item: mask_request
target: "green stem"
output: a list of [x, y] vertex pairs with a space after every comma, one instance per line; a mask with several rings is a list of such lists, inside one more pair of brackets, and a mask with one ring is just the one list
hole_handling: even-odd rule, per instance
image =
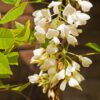
[[100, 54], [100, 53], [85, 53], [87, 54], [82, 54], [88, 56], [96, 55]]
[[79, 57], [80, 56], [71, 52], [66, 52], [69, 54], [73, 56]]
[[32, 1], [27, 2], [31, 4], [33, 3], [34, 4], [39, 4], [39, 3], [48, 5], [50, 3], [48, 2], [40, 2]]

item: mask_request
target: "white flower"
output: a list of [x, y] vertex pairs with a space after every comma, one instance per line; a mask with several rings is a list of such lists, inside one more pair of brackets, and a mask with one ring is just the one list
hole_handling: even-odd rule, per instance
[[42, 18], [41, 21], [40, 19], [36, 25], [41, 27], [44, 28], [45, 28], [46, 24], [47, 24], [46, 19], [47, 18]]
[[73, 36], [71, 35], [67, 35], [66, 39], [67, 37], [67, 41], [70, 45], [74, 46], [78, 44], [78, 43], [77, 39]]
[[47, 9], [41, 9], [43, 10], [38, 10], [34, 12], [33, 11], [33, 15], [35, 18], [34, 19], [35, 25], [39, 25], [40, 21], [40, 19], [41, 21], [44, 17], [46, 21], [49, 22], [51, 21], [51, 15], [49, 10]]
[[73, 62], [73, 66], [72, 71], [76, 71], [74, 70], [80, 71], [80, 66], [77, 62], [73, 61], [72, 64]]
[[49, 54], [54, 54], [58, 52], [58, 49], [56, 45], [52, 43], [48, 45], [46, 49], [46, 52]]
[[56, 45], [60, 44], [60, 40], [56, 37], [52, 37], [54, 38], [49, 42], [51, 43], [55, 43]]
[[41, 12], [41, 10], [38, 10], [34, 11], [32, 15], [36, 17], [42, 17], [43, 16]]
[[69, 34], [72, 34], [74, 36], [79, 36], [78, 30], [77, 29], [75, 25], [73, 24], [72, 24], [68, 26], [69, 28]]
[[43, 54], [44, 50], [44, 48], [41, 48], [33, 50], [34, 57], [35, 56], [41, 56]]
[[58, 80], [64, 79], [65, 77], [65, 70], [63, 68], [61, 71], [57, 73]]
[[70, 87], [74, 87], [79, 86], [79, 85], [78, 81], [74, 78], [70, 78], [70, 81], [69, 79], [68, 83]]
[[40, 62], [38, 58], [40, 57], [38, 56], [33, 56], [30, 61], [30, 64], [35, 63], [39, 63]]
[[45, 30], [39, 26], [36, 26], [35, 28], [36, 32], [34, 34], [39, 42], [42, 43], [46, 42], [45, 41]]
[[58, 84], [59, 82], [57, 74], [55, 74], [50, 80], [51, 84], [51, 88], [52, 88]]
[[68, 80], [66, 80], [62, 81], [62, 83], [60, 85], [60, 90], [64, 91], [66, 87], [67, 81]]
[[37, 24], [39, 20], [40, 21], [42, 17], [43, 19], [43, 14], [42, 16], [41, 10], [38, 10], [32, 13], [34, 14], [31, 14], [35, 17], [34, 20], [35, 24]]
[[51, 100], [54, 100], [55, 96], [55, 94], [53, 90], [49, 89], [48, 93], [48, 97], [51, 98], [53, 99]]
[[46, 53], [45, 53], [40, 56], [40, 60], [44, 61], [45, 60], [48, 58], [48, 54]]
[[61, 31], [61, 37], [64, 38], [65, 38], [67, 32], [69, 31], [68, 26], [69, 25], [61, 24], [62, 25], [58, 26], [57, 30]]
[[51, 14], [49, 9], [42, 9], [41, 12], [44, 17], [45, 18], [46, 18], [49, 23], [51, 20]]
[[80, 11], [76, 11], [76, 12], [68, 16], [67, 21], [69, 24], [75, 24], [77, 28], [79, 25], [85, 25], [87, 22], [88, 19], [89, 21], [90, 17], [88, 14], [82, 13]]
[[46, 36], [48, 39], [52, 39], [53, 37], [57, 37], [59, 35], [59, 31], [54, 29], [50, 29], [49, 27], [47, 34], [46, 32]]
[[33, 50], [33, 53], [34, 55], [31, 59], [30, 63], [39, 63], [39, 57], [43, 54], [44, 50], [44, 48], [41, 48]]
[[28, 77], [29, 81], [29, 82], [35, 84], [33, 83], [38, 83], [39, 77], [39, 75], [35, 74], [33, 75], [32, 75]]
[[75, 25], [74, 24], [68, 25], [62, 24], [56, 29], [61, 31], [61, 37], [64, 38], [65, 38], [66, 34], [70, 34], [74, 36], [78, 36], [78, 34], [79, 36], [78, 31]]
[[66, 74], [67, 76], [71, 76], [73, 72], [78, 71], [80, 71], [80, 65], [76, 62], [74, 61], [72, 64], [72, 66], [67, 66], [66, 70]]
[[79, 72], [75, 72], [74, 71], [73, 76], [79, 83], [83, 81], [84, 79], [84, 78]]
[[92, 64], [92, 60], [90, 58], [86, 57], [79, 57], [80, 61], [81, 59], [82, 64], [84, 67], [88, 67]]
[[64, 8], [63, 12], [63, 16], [67, 16], [66, 17], [69, 15], [74, 14], [72, 13], [76, 12], [76, 9], [74, 7], [73, 8], [71, 4], [69, 4]]
[[61, 2], [53, 1], [49, 4], [48, 8], [52, 8], [53, 7], [54, 14], [59, 14], [59, 10], [58, 6], [61, 5]]
[[91, 7], [93, 7], [92, 3], [88, 2], [90, 1], [81, 0], [77, 0], [81, 7], [84, 12], [86, 12], [90, 11]]
[[56, 74], [56, 68], [54, 67], [52, 67], [48, 69], [48, 73], [49, 75], [53, 75]]
[[52, 58], [48, 58], [40, 67], [41, 70], [45, 71], [49, 69], [51, 67], [56, 66], [56, 60]]
[[71, 72], [72, 66], [68, 66], [66, 69], [66, 74], [67, 76], [71, 76], [72, 74], [72, 70]]

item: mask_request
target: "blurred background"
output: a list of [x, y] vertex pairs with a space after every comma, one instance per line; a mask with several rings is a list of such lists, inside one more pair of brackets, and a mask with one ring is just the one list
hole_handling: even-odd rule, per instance
[[[75, 89], [71, 88], [67, 86], [66, 89], [66, 91], [61, 94], [61, 100], [100, 100], [100, 55], [96, 55], [94, 56], [90, 56], [90, 57], [93, 61], [93, 63], [91, 67], [87, 69], [83, 68], [81, 68], [81, 72], [85, 78], [86, 80], [82, 82], [81, 87], [82, 85], [83, 91], [79, 91]], [[78, 54], [87, 52], [91, 52], [93, 51], [89, 48], [84, 46], [85, 43], [90, 42], [94, 42], [98, 44], [100, 44], [100, 0], [90, 0], [93, 4], [94, 6], [89, 13], [91, 17], [91, 20], [89, 20], [87, 25], [82, 27], [83, 29], [83, 34], [80, 35], [79, 40], [79, 46], [78, 46], [75, 48], [70, 48], [70, 50]], [[3, 82], [6, 84], [16, 84], [25, 83], [28, 81], [27, 77], [32, 74], [34, 73], [34, 67], [29, 65], [29, 61], [32, 56], [32, 50], [35, 48], [32, 46], [25, 45], [25, 46], [18, 48], [19, 54], [20, 54], [19, 61], [19, 66], [11, 66], [12, 70], [13, 70], [14, 74], [10, 79], [3, 79]], [[19, 22], [23, 23], [24, 24], [29, 18], [31, 21], [31, 28], [34, 28], [34, 25], [32, 13], [34, 10], [42, 8], [46, 6], [47, 5], [35, 4], [31, 4], [27, 6], [27, 7], [24, 14], [16, 20]], [[31, 98], [31, 100], [48, 100], [47, 96], [42, 93], [42, 89], [37, 87], [36, 85], [32, 85], [23, 91], [23, 92], [25, 95]], [[27, 100], [26, 97], [18, 93], [11, 91], [1, 91], [0, 89], [0, 100]], [[12, 8], [12, 6], [10, 6], [3, 4], [0, 0], [0, 12], [3, 14], [5, 14], [8, 10]], [[3, 26], [10, 28], [14, 27], [13, 26], [13, 23], [9, 23]]]

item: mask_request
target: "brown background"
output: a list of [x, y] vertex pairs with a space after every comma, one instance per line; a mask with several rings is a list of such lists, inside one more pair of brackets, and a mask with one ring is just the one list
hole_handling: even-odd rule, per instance
[[[93, 63], [91, 67], [87, 69], [83, 68], [81, 69], [81, 73], [83, 74], [86, 79], [81, 85], [83, 89], [83, 92], [79, 91], [75, 89], [69, 88], [67, 85], [66, 91], [62, 93], [61, 98], [61, 100], [100, 100], [100, 55], [94, 55], [96, 56], [91, 56], [91, 58], [93, 61]], [[91, 51], [93, 51], [87, 47], [84, 46], [84, 43], [89, 42], [95, 42], [99, 44], [100, 44], [100, 0], [91, 0], [94, 6], [91, 10], [90, 15], [91, 15], [91, 19], [85, 27], [83, 27], [84, 30], [82, 35], [80, 35], [79, 40], [79, 46], [75, 48], [70, 48], [70, 50], [76, 53], [81, 53]], [[32, 74], [33, 74], [34, 70], [32, 65], [31, 67], [29, 64], [29, 59], [31, 58], [32, 54], [32, 48], [34, 47], [24, 46], [18, 49], [19, 51], [20, 56], [19, 61], [19, 66], [11, 66], [12, 70], [13, 70], [14, 74], [15, 75], [11, 76], [11, 79], [6, 79], [2, 80], [7, 84], [7, 83], [14, 84], [24, 83], [28, 81], [27, 77]], [[24, 91], [24, 94], [29, 97], [32, 99], [30, 100], [48, 100], [46, 96], [43, 94], [41, 89], [36, 87], [35, 85], [32, 85]], [[33, 9], [41, 8], [44, 6], [40, 4], [41, 5], [28, 5], [27, 9], [25, 11], [24, 15], [17, 19], [18, 22], [25, 23], [29, 18], [31, 21], [31, 25], [32, 29], [34, 27], [32, 13], [35, 10]], [[0, 91], [0, 100], [26, 100], [25, 97], [22, 96], [15, 92], [9, 91], [8, 92], [4, 91]], [[3, 14], [8, 11], [11, 7], [4, 4], [0, 1], [0, 12]], [[10, 24], [5, 25], [5, 27], [9, 27], [10, 28], [12, 27], [13, 23], [8, 23]]]

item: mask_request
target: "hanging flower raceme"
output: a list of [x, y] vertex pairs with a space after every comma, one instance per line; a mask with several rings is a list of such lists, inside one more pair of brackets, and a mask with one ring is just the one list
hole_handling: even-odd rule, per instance
[[[38, 86], [42, 86], [43, 88], [43, 93], [49, 92], [48, 93], [48, 97], [53, 99], [54, 100], [55, 100], [55, 87], [57, 86], [60, 90], [64, 91], [66, 87], [66, 85], [70, 85], [68, 86], [75, 88], [82, 90], [80, 84], [84, 79], [84, 77], [80, 74], [80, 70], [81, 66], [76, 60], [77, 57], [83, 66], [84, 67], [89, 67], [92, 63], [91, 59], [88, 58], [81, 55], [77, 55], [68, 51], [68, 48], [70, 45], [74, 47], [79, 44], [78, 43], [77, 37], [79, 36], [82, 31], [82, 30], [78, 28], [78, 26], [85, 25], [90, 18], [91, 17], [87, 14], [82, 12], [82, 11], [87, 12], [88, 12], [93, 5], [88, 1], [84, 0], [77, 0], [72, 2], [77, 3], [78, 3], [80, 8], [78, 9], [76, 9], [75, 5], [72, 5], [71, 3], [72, 1], [67, 4], [66, 4], [65, 8], [64, 6], [61, 2], [53, 1], [48, 5], [48, 8], [44, 9], [38, 10], [33, 13], [35, 25], [35, 31], [34, 35], [39, 43], [40, 43], [40, 48], [33, 50], [33, 55], [34, 55], [31, 60], [31, 64], [37, 64], [40, 70], [40, 72], [39, 74], [35, 74], [28, 77], [30, 82], [33, 84], [38, 84]], [[53, 13], [51, 10], [53, 7]], [[55, 15], [56, 15], [56, 17], [52, 17]], [[69, 1], [71, 0], [67, 0]]]

